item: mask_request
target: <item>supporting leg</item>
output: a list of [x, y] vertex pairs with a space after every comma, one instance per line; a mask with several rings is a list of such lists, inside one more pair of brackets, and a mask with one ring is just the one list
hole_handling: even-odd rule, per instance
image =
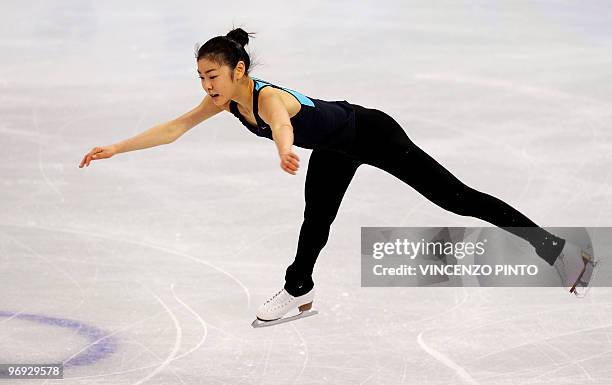
[[338, 152], [328, 150], [316, 149], [312, 152], [309, 162], [305, 185], [305, 201], [304, 220], [301, 227], [295, 260], [286, 270], [284, 287], [292, 296], [298, 296], [308, 292], [313, 286], [312, 273], [318, 255], [327, 242], [331, 225], [335, 218], [345, 192], [357, 169], [361, 163]]

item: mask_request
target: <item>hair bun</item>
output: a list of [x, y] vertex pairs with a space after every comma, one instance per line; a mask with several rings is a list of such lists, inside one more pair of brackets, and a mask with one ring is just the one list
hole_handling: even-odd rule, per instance
[[237, 28], [232, 30], [226, 34], [226, 37], [236, 41], [237, 42], [243, 47], [248, 44], [249, 40], [249, 34], [241, 28]]

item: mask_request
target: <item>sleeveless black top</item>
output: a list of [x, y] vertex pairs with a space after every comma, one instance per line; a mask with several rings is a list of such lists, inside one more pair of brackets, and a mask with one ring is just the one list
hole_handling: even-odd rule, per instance
[[253, 112], [258, 126], [251, 125], [238, 110], [237, 103], [231, 99], [229, 107], [231, 113], [239, 119], [241, 123], [257, 136], [263, 137], [273, 140], [270, 126], [258, 115], [258, 102], [259, 92], [265, 87], [269, 86], [285, 90], [294, 96], [300, 102], [301, 107], [298, 113], [290, 119], [293, 129], [295, 146], [309, 149], [324, 148], [345, 150], [355, 137], [355, 113], [352, 105], [345, 100], [339, 101], [326, 101], [309, 97], [293, 90], [278, 86], [251, 76], [254, 82], [253, 99]]

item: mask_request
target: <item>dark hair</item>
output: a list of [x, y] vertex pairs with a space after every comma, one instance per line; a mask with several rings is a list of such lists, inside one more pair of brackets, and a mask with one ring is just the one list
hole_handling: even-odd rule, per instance
[[241, 59], [245, 65], [245, 72], [248, 76], [251, 65], [250, 58], [244, 47], [249, 43], [249, 37], [255, 33], [248, 33], [241, 28], [235, 28], [224, 36], [217, 36], [209, 40], [198, 48], [196, 44], [195, 56], [197, 61], [204, 58], [214, 61], [222, 65], [225, 64], [233, 70]]

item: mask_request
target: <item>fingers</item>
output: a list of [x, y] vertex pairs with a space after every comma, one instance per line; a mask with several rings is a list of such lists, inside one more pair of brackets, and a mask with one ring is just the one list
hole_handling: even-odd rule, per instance
[[297, 170], [299, 167], [299, 163], [297, 161], [293, 160], [288, 160], [287, 162], [289, 165]]
[[292, 170], [291, 168], [287, 167], [282, 167], [284, 171], [290, 174], [295, 175], [296, 175], [297, 171], [298, 170]]
[[79, 168], [82, 168], [84, 166], [89, 166], [90, 160], [91, 162], [91, 157], [90, 153], [89, 153], [85, 155], [81, 162], [79, 166]]
[[89, 166], [90, 162], [94, 159], [98, 159], [102, 154], [101, 154], [104, 150], [100, 148], [96, 147], [90, 151], [90, 152], [85, 155], [81, 162], [79, 166], [80, 169], [84, 166]]
[[291, 174], [295, 175], [299, 167], [299, 157], [295, 154], [290, 151], [285, 153], [280, 153], [280, 161], [281, 159], [280, 165], [283, 170]]
[[85, 167], [89, 166], [90, 159], [90, 155], [88, 154], [87, 154], [82, 161], [80, 167], [86, 166]]
[[298, 171], [299, 165], [297, 162], [293, 161], [282, 161], [281, 164], [281, 168], [285, 171], [293, 175], [296, 175], [297, 171]]
[[299, 167], [299, 162], [296, 160], [292, 158], [285, 158], [284, 160], [283, 158], [282, 164], [286, 167], [294, 171], [297, 171]]
[[287, 154], [287, 158], [286, 161], [293, 165], [297, 168], [299, 167], [299, 158], [296, 154], [292, 153], [288, 153], [290, 154]]

